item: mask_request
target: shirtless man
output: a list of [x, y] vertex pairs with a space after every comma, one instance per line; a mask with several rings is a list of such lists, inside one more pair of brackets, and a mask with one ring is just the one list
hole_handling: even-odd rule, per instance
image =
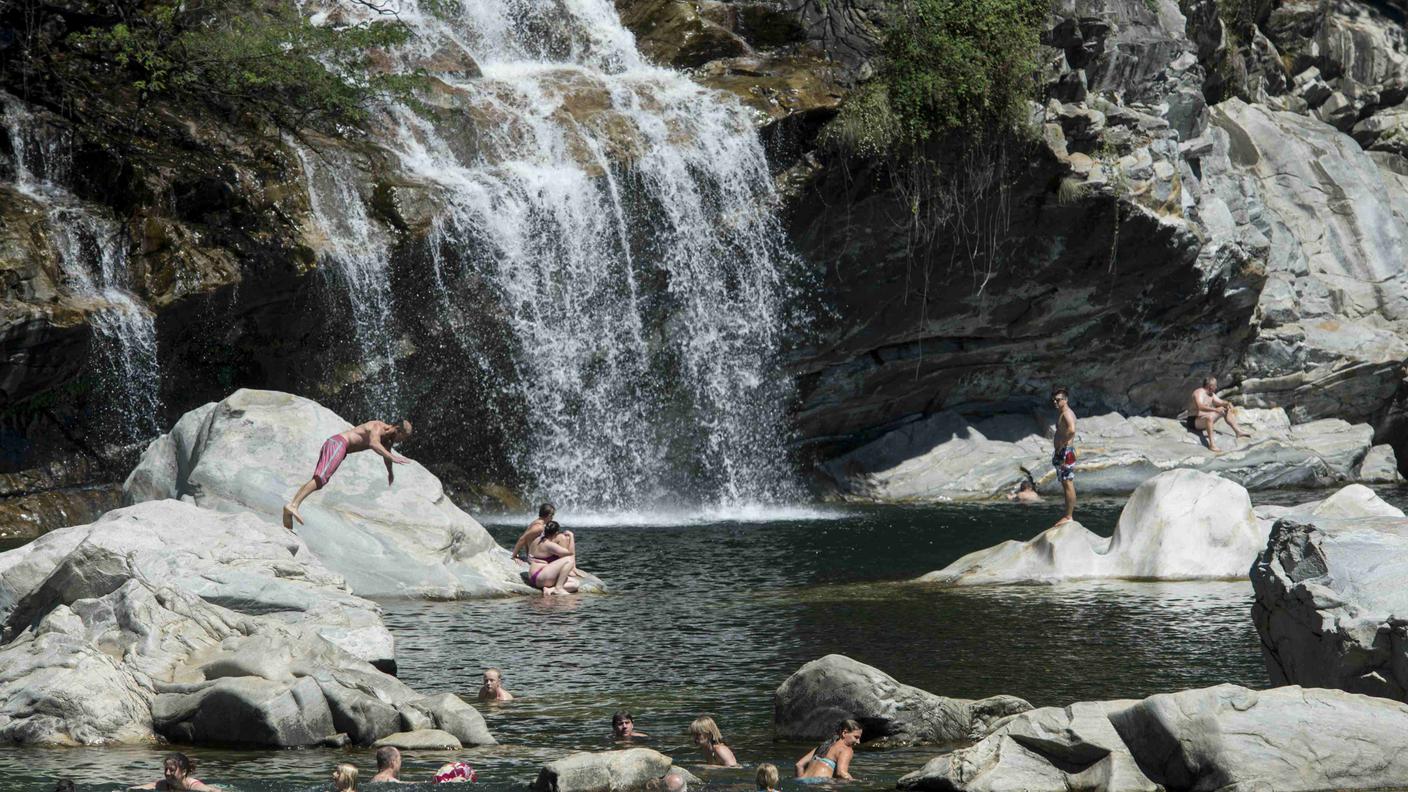
[[383, 746], [377, 750], [375, 755], [378, 771], [369, 781], [369, 783], [404, 783], [399, 778], [402, 762], [400, 751], [396, 748], [391, 746]]
[[324, 443], [312, 478], [299, 489], [292, 500], [283, 507], [283, 523], [285, 528], [293, 530], [293, 521], [303, 524], [303, 519], [298, 510], [304, 500], [313, 492], [324, 487], [348, 454], [371, 449], [384, 459], [388, 476], [388, 487], [394, 482], [393, 464], [406, 464], [409, 460], [389, 450], [394, 444], [411, 436], [412, 424], [404, 420], [395, 425], [379, 421], [371, 421], [332, 436]]
[[1204, 435], [1209, 449], [1215, 452], [1219, 451], [1214, 442], [1214, 425], [1219, 418], [1225, 421], [1239, 439], [1250, 435], [1238, 427], [1233, 416], [1233, 404], [1215, 396], [1217, 388], [1217, 378], [1209, 376], [1204, 378], [1201, 387], [1193, 390], [1186, 408], [1187, 416], [1184, 420], [1185, 426], [1195, 433]]
[[537, 537], [541, 535], [547, 522], [553, 520], [555, 513], [555, 507], [550, 503], [544, 503], [540, 505], [538, 518], [530, 524], [516, 542], [512, 550], [512, 556], [516, 561], [525, 555], [528, 547]]
[[648, 738], [647, 734], [635, 730], [632, 713], [625, 710], [619, 710], [612, 716], [612, 730], [614, 740], [625, 741], [644, 738]]
[[482, 679], [483, 683], [478, 692], [478, 700], [485, 701], [509, 702], [513, 700], [514, 696], [502, 687], [502, 671], [497, 668], [489, 668], [484, 671]]
[[1055, 523], [1053, 527], [1072, 521], [1076, 500], [1073, 467], [1076, 457], [1073, 445], [1076, 429], [1076, 417], [1069, 406], [1067, 388], [1057, 386], [1052, 393], [1052, 403], [1058, 411], [1058, 417], [1053, 438], [1053, 451], [1052, 464], [1063, 489], [1066, 510], [1064, 516]]

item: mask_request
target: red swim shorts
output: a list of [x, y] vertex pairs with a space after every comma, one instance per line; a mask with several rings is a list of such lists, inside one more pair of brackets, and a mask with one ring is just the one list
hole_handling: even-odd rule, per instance
[[326, 440], [322, 447], [318, 462], [313, 477], [317, 481], [319, 488], [323, 487], [337, 470], [346, 455], [347, 449], [347, 440], [340, 435], [334, 435]]

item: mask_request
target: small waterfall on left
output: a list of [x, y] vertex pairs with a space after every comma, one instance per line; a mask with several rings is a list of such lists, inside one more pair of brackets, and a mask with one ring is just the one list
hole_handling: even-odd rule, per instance
[[51, 245], [62, 272], [61, 288], [91, 309], [89, 319], [94, 331], [94, 368], [105, 439], [122, 445], [147, 439], [159, 433], [160, 377], [155, 322], [152, 312], [132, 294], [128, 264], [128, 241], [120, 223], [84, 203], [66, 187], [71, 165], [65, 134], [34, 115], [12, 97], [2, 95], [4, 122], [12, 147], [16, 189], [47, 207], [46, 223]]

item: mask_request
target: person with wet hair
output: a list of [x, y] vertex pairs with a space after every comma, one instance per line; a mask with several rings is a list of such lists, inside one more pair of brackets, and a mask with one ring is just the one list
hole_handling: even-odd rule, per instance
[[775, 765], [768, 763], [764, 763], [759, 765], [756, 772], [755, 781], [758, 792], [780, 792], [777, 788], [780, 782], [780, 774], [778, 769]]
[[613, 738], [617, 740], [630, 740], [649, 737], [646, 733], [635, 731], [632, 713], [626, 710], [619, 710], [612, 715], [612, 726]]
[[563, 532], [559, 523], [550, 520], [545, 526], [542, 534], [529, 545], [529, 559], [530, 563], [529, 586], [541, 589], [544, 595], [575, 593], [578, 589], [578, 582], [570, 577], [575, 568], [575, 544], [569, 540], [557, 541]]
[[500, 669], [490, 667], [483, 672], [481, 687], [478, 692], [478, 700], [483, 701], [508, 702], [514, 699], [513, 695], [502, 687], [502, 673]]
[[526, 558], [528, 546], [541, 535], [547, 523], [555, 518], [555, 507], [552, 503], [544, 502], [539, 507], [537, 520], [532, 521], [515, 543], [511, 553], [514, 559]]
[[356, 792], [357, 787], [358, 771], [354, 764], [340, 763], [332, 770], [332, 777], [333, 789], [337, 792]]
[[377, 765], [377, 773], [370, 779], [368, 783], [403, 783], [399, 777], [402, 764], [402, 757], [398, 748], [391, 746], [383, 746], [376, 751], [375, 757]]
[[163, 760], [163, 779], [146, 784], [129, 788], [138, 790], [149, 789], [177, 792], [219, 792], [218, 788], [206, 784], [191, 776], [195, 770], [195, 762], [184, 753], [174, 752], [166, 755]]
[[738, 763], [735, 756], [731, 750], [724, 742], [719, 728], [714, 720], [708, 716], [700, 716], [690, 724], [689, 731], [696, 746], [700, 747], [704, 754], [706, 765], [729, 767], [737, 767]]
[[816, 779], [833, 778], [853, 780], [849, 772], [849, 764], [853, 755], [853, 749], [860, 741], [862, 734], [862, 727], [856, 720], [844, 719], [836, 725], [833, 736], [798, 760], [796, 764], [796, 772], [799, 779], [818, 778]]

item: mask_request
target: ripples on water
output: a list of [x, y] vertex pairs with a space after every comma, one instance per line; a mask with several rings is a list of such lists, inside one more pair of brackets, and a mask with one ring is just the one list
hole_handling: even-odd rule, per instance
[[[771, 692], [798, 666], [829, 652], [844, 653], [926, 690], [962, 698], [1011, 693], [1041, 705], [1149, 694], [1227, 682], [1260, 688], [1268, 683], [1248, 613], [1251, 595], [1249, 583], [1115, 583], [947, 589], [897, 584], [1002, 540], [1028, 538], [1055, 521], [1060, 507], [964, 504], [917, 507], [852, 507], [770, 522], [730, 521], [699, 523], [665, 517], [617, 516], [629, 526], [561, 515], [563, 524], [578, 530], [582, 564], [611, 583], [612, 595], [439, 603], [385, 602], [386, 623], [397, 637], [402, 680], [423, 691], [449, 690], [472, 700], [483, 667], [499, 666], [517, 702], [481, 708], [502, 745], [450, 754], [408, 754], [405, 777], [425, 778], [444, 760], [465, 757], [478, 768], [482, 785], [505, 789], [529, 783], [542, 763], [572, 751], [608, 749], [610, 716], [617, 708], [629, 708], [653, 745], [688, 765], [696, 755], [684, 732], [690, 720], [701, 712], [715, 716], [744, 765], [773, 761], [785, 775], [809, 745], [774, 743], [771, 738]], [[160, 749], [0, 749], [0, 789], [49, 789], [60, 774], [80, 779], [82, 789], [112, 789], [156, 777]], [[370, 749], [224, 752], [195, 748], [204, 779], [238, 790], [319, 790], [335, 762], [352, 761], [368, 778], [375, 764]], [[852, 769], [868, 788], [892, 788], [896, 777], [921, 765], [934, 749], [860, 753]], [[1122, 500], [1082, 505], [1085, 524], [1105, 534], [1112, 530]], [[752, 771], [712, 771], [692, 767], [715, 787], [751, 789]], [[516, 523], [489, 527], [501, 544], [510, 545], [522, 526]]]

